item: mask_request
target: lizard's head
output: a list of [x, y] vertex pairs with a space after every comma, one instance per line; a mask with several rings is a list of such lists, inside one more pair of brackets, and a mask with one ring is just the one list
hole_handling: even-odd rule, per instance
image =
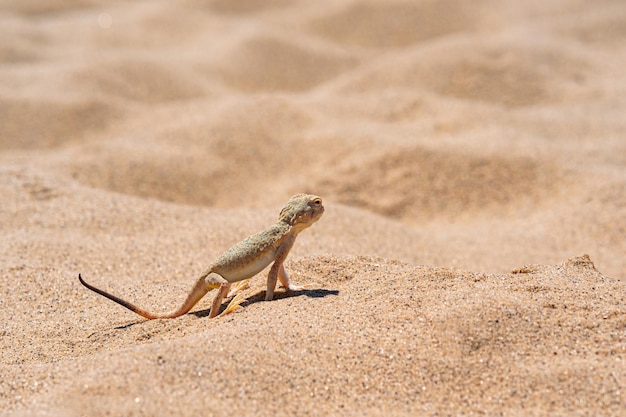
[[310, 226], [314, 223], [321, 217], [325, 210], [320, 197], [314, 195], [302, 194], [298, 194], [291, 197], [285, 206], [281, 211], [279, 215], [279, 220], [283, 221], [296, 228], [298, 232]]

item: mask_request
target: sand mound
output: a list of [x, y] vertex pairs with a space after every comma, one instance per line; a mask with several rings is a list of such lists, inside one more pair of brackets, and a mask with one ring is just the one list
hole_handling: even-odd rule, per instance
[[313, 27], [316, 32], [335, 41], [347, 44], [379, 48], [394, 47], [402, 47], [431, 38], [470, 29], [474, 26], [480, 24], [477, 11], [481, 9], [481, 2], [473, 3], [471, 7], [461, 1], [440, 2], [434, 1], [426, 1], [418, 3], [404, 2], [390, 2], [384, 5], [376, 2], [356, 2], [334, 14], [329, 15], [314, 22]]
[[333, 173], [332, 177], [318, 186], [324, 193], [345, 204], [362, 207], [377, 213], [411, 222], [420, 222], [434, 217], [459, 218], [469, 213], [480, 214], [484, 210], [504, 212], [522, 204], [537, 204], [538, 200], [549, 197], [558, 185], [558, 175], [553, 167], [528, 159], [485, 158], [464, 154], [449, 154], [431, 151], [421, 148], [413, 148], [385, 154], [379, 158], [349, 168], [339, 174]]
[[192, 76], [181, 77], [180, 74], [186, 71], [182, 68], [177, 68], [172, 65], [168, 66], [158, 62], [125, 60], [121, 62], [117, 59], [111, 62], [102, 62], [78, 72], [75, 76], [75, 83], [82, 84], [83, 88], [89, 90], [94, 94], [107, 95], [130, 100], [151, 103], [156, 103], [196, 98], [203, 95], [202, 85], [194, 81]]
[[34, 16], [79, 10], [88, 7], [93, 3], [93, 1], [83, 0], [74, 1], [70, 0], [53, 0], [44, 2], [37, 0], [26, 0], [18, 2], [14, 2], [9, 0], [3, 0], [0, 4], [2, 4], [2, 9], [27, 15], [36, 15]]
[[[300, 151], [315, 145], [293, 133], [310, 125], [310, 117], [287, 99], [260, 98], [211, 110], [209, 121], [205, 116], [199, 121], [169, 127], [155, 135], [140, 136], [132, 139], [122, 136], [118, 140], [97, 145], [96, 151], [90, 151], [69, 166], [63, 161], [64, 167], [75, 179], [92, 186], [130, 194], [183, 203], [225, 207], [257, 201], [265, 202], [280, 201], [281, 196], [301, 190], [301, 185], [313, 187], [305, 177], [299, 178], [292, 175], [293, 170], [311, 163], [317, 157], [313, 151]], [[274, 193], [264, 187], [269, 181], [277, 181], [279, 177], [283, 187], [278, 187]]]
[[228, 14], [243, 15], [252, 14], [264, 11], [287, 7], [293, 3], [289, 0], [271, 0], [260, 2], [252, 0], [244, 0], [236, 2], [232, 2], [227, 0], [215, 0], [211, 1], [201, 0], [190, 0], [186, 2], [191, 6], [196, 7], [204, 7], [212, 11], [220, 13]]
[[[264, 402], [264, 410], [272, 413], [313, 412], [322, 410], [333, 413], [358, 408], [364, 415], [379, 415], [381, 403], [401, 415], [455, 411], [454, 404], [463, 403], [466, 411], [490, 413], [503, 407], [521, 412], [535, 409], [547, 392], [559, 387], [568, 393], [550, 407], [552, 413], [560, 413], [580, 407], [618, 413], [620, 394], [612, 390], [618, 357], [624, 351], [619, 336], [625, 316], [615, 306], [622, 302], [621, 284], [600, 274], [588, 257], [573, 258], [558, 266], [525, 266], [507, 275], [487, 275], [437, 268], [416, 267], [375, 258], [326, 256], [303, 259], [293, 264], [294, 271], [315, 284], [324, 283], [295, 297], [280, 297], [272, 303], [263, 303], [256, 287], [251, 289], [246, 307], [226, 321], [206, 323], [203, 311], [176, 321], [135, 322], [117, 318], [118, 328], [72, 330], [85, 333], [83, 341], [66, 349], [102, 363], [114, 360], [127, 376], [122, 381], [113, 373], [90, 365], [91, 359], [74, 359], [73, 384], [64, 383], [73, 371], [58, 367], [51, 377], [66, 388], [52, 390], [45, 384], [38, 396], [47, 406], [66, 411], [82, 409], [99, 414], [105, 411], [124, 414], [134, 409], [133, 401], [104, 404], [104, 400], [129, 395], [147, 414], [178, 410], [179, 404], [187, 404], [186, 413], [192, 414], [208, 407], [217, 411], [246, 413], [247, 404], [263, 403], [268, 389], [280, 397], [300, 394], [299, 402]], [[165, 395], [161, 384], [142, 385], [141, 378], [165, 381], [170, 393]], [[197, 394], [210, 389], [222, 394], [197, 401]], [[62, 346], [34, 347], [63, 356]], [[106, 315], [118, 312], [112, 304], [102, 304]], [[580, 290], [586, 293], [586, 303], [578, 304]], [[220, 361], [198, 361], [198, 357], [214, 358], [219, 355]], [[26, 366], [26, 374], [37, 374], [37, 368]], [[306, 325], [311, 314], [317, 317], [315, 324]], [[394, 279], [382, 279], [379, 271], [392, 275]], [[278, 325], [288, 315], [290, 326]], [[115, 355], [107, 351], [113, 346], [119, 346]], [[316, 339], [316, 343], [302, 344], [308, 338]]]
[[600, 47], [604, 44], [611, 45], [622, 40], [626, 35], [625, 27], [621, 23], [626, 16], [626, 13], [618, 3], [610, 1], [603, 1], [601, 7], [590, 9], [585, 7], [578, 11], [578, 13], [572, 13], [569, 19], [566, 20], [561, 27], [566, 34], [584, 42], [590, 42]]
[[[457, 55], [453, 62], [444, 62], [431, 68], [430, 85], [438, 92], [460, 98], [498, 103], [508, 106], [519, 106], [537, 104], [548, 101], [561, 101], [567, 90], [567, 83], [575, 85], [583, 82], [585, 75], [585, 64], [549, 47], [542, 47], [535, 44], [531, 47], [510, 45], [487, 48], [462, 56]], [[560, 75], [557, 83], [553, 78], [554, 72]]]
[[[354, 84], [342, 87], [348, 91], [361, 91], [365, 85], [369, 88], [396, 88], [423, 89], [454, 98], [477, 101], [510, 107], [525, 106], [550, 102], [561, 102], [569, 95], [582, 93], [586, 77], [592, 76], [581, 61], [557, 49], [559, 45], [524, 44], [508, 44], [500, 41], [496, 46], [491, 42], [463, 45], [463, 41], [448, 42], [429, 47], [426, 51], [419, 49], [400, 57], [393, 68], [378, 66], [373, 68]], [[553, 77], [555, 73], [559, 74], [558, 78]]]
[[103, 129], [115, 120], [119, 118], [120, 114], [116, 107], [105, 102], [93, 100], [71, 101], [66, 102], [25, 99], [0, 99], [0, 106], [3, 110], [0, 114], [0, 149], [12, 149], [19, 148], [24, 149], [56, 146], [82, 138], [87, 134]]
[[239, 90], [248, 92], [263, 91], [296, 91], [307, 90], [325, 81], [329, 80], [354, 64], [354, 60], [349, 57], [313, 49], [270, 38], [260, 38], [256, 37], [237, 46], [226, 58], [227, 67], [220, 70], [222, 76], [229, 85]]

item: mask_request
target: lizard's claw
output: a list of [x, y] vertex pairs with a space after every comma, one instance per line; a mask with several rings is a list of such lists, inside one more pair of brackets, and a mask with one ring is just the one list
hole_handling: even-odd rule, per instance
[[246, 279], [238, 282], [233, 285], [226, 298], [230, 298], [233, 297], [228, 305], [224, 311], [216, 317], [221, 317], [228, 314], [233, 312], [240, 308], [245, 299], [241, 293], [243, 291], [249, 287], [250, 279]]
[[250, 279], [245, 279], [234, 284], [233, 286], [226, 297], [227, 298], [233, 297], [234, 296], [248, 288], [250, 283]]
[[285, 288], [289, 291], [301, 291], [307, 289], [311, 288], [310, 287], [309, 285], [295, 285], [291, 284]]
[[233, 312], [240, 308], [241, 308], [241, 304], [245, 301], [245, 299], [242, 294], [237, 294], [230, 302], [224, 311], [217, 316], [217, 317], [221, 317]]

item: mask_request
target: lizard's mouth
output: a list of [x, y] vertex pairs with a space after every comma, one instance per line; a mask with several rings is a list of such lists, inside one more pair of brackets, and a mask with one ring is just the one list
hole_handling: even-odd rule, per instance
[[324, 213], [325, 209], [323, 206], [321, 206], [313, 213], [312, 218], [313, 221], [317, 221], [322, 215]]

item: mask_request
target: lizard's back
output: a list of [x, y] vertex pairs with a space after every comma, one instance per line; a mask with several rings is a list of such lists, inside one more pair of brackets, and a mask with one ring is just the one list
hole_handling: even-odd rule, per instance
[[249, 278], [257, 274], [271, 263], [275, 259], [276, 253], [283, 239], [289, 231], [290, 227], [284, 223], [278, 222], [270, 228], [251, 236], [236, 244], [227, 250], [219, 257], [215, 261], [207, 270], [205, 274], [213, 272], [217, 273], [230, 282], [234, 282]]

